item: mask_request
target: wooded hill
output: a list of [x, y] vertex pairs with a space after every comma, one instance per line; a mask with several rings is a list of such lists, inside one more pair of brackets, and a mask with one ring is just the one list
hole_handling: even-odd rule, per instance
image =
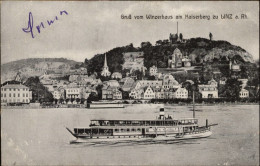
[[[192, 59], [192, 65], [198, 65], [203, 62], [212, 61], [223, 61], [236, 60], [237, 63], [254, 63], [252, 55], [242, 48], [238, 46], [233, 45], [226, 41], [211, 41], [207, 39], [203, 38], [193, 38], [185, 40], [187, 42], [179, 42], [172, 44], [167, 41], [162, 41], [160, 40], [156, 42], [156, 45], [153, 45], [149, 42], [142, 42], [140, 47], [137, 48], [133, 47], [133, 44], [127, 45], [129, 46], [118, 47], [106, 52], [108, 65], [109, 69], [112, 73], [116, 71], [122, 71], [123, 57], [123, 53], [126, 52], [144, 51], [144, 66], [148, 69], [153, 65], [157, 65], [158, 68], [166, 68], [167, 64], [168, 56], [171, 55], [176, 48], [180, 49], [183, 55], [187, 55], [188, 57]], [[95, 55], [91, 60], [85, 59], [84, 65], [87, 66], [89, 73], [97, 72], [100, 73], [104, 64], [104, 54]]]

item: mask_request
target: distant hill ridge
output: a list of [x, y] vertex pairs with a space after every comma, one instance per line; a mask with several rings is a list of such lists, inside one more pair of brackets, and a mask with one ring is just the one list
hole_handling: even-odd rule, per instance
[[[69, 60], [65, 58], [27, 58], [29, 59], [24, 59], [10, 62], [1, 65], [1, 80], [2, 82], [6, 80], [14, 79], [15, 75], [20, 71], [22, 71], [22, 75], [34, 76], [38, 76], [42, 74], [43, 74], [44, 70], [44, 69], [49, 68], [61, 70], [65, 69], [74, 68], [75, 66], [80, 64], [80, 62], [77, 62], [73, 60]], [[37, 69], [42, 68], [43, 70], [41, 71], [29, 71], [32, 70]]]

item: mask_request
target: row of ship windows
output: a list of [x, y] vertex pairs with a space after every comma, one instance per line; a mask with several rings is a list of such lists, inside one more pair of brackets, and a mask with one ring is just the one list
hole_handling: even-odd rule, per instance
[[[128, 128], [126, 129], [115, 129], [115, 132], [131, 132], [129, 131], [136, 132], [136, 131], [139, 132], [142, 130], [139, 128], [134, 128], [130, 129]], [[147, 133], [149, 130], [150, 129], [146, 129]]]
[[[128, 128], [126, 129], [115, 129], [116, 134], [117, 133], [122, 132], [131, 132], [129, 131], [134, 132], [141, 132], [141, 129], [139, 128], [134, 128], [130, 129]], [[148, 132], [149, 132], [149, 128], [146, 128], [145, 131]], [[164, 132], [165, 129], [158, 129], [158, 131], [162, 131], [163, 130]], [[178, 130], [178, 128], [174, 128], [171, 130]]]
[[[24, 92], [23, 95], [20, 95], [18, 92], [17, 97], [27, 97], [29, 96], [27, 92], [26, 95]], [[14, 93], [13, 92], [13, 96], [12, 95], [11, 93], [9, 93], [9, 97], [14, 97], [16, 97], [16, 93]], [[8, 95], [6, 93], [2, 94], [4, 93], [1, 93], [1, 97], [5, 97]]]
[[9, 91], [13, 91], [11, 90], [16, 91], [16, 90], [17, 89], [17, 91], [21, 91], [19, 90], [23, 91], [21, 90], [26, 91], [30, 90], [27, 88], [22, 88], [24, 89], [20, 88], [21, 89], [18, 88], [1, 88], [1, 91], [7, 91], [9, 89]]

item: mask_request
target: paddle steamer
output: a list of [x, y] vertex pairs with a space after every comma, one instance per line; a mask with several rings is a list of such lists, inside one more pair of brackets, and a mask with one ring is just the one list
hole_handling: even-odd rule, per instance
[[206, 126], [198, 126], [198, 119], [194, 118], [176, 119], [169, 115], [165, 116], [164, 112], [164, 108], [160, 108], [160, 114], [158, 118], [154, 120], [101, 120], [97, 119], [91, 120], [89, 127], [78, 128], [74, 128], [74, 131], [71, 131], [68, 127], [67, 130], [77, 139], [70, 143], [89, 142], [116, 141], [141, 141], [150, 140], [154, 141], [161, 140], [172, 140], [189, 139], [202, 138], [209, 137], [212, 133], [210, 130], [210, 126], [216, 125], [218, 124], [213, 124], [209, 125], [206, 119]]

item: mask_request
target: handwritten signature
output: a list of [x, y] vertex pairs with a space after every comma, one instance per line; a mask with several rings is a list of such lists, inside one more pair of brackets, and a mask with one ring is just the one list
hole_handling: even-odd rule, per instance
[[[34, 38], [35, 37], [33, 29], [34, 28], [33, 23], [33, 16], [31, 12], [29, 12], [29, 14], [28, 27], [26, 28], [22, 28], [22, 30], [26, 33], [30, 33], [32, 38]], [[45, 25], [42, 21], [40, 24], [36, 26], [36, 28], [39, 34], [41, 33], [41, 29], [44, 28], [48, 27], [46, 26]], [[48, 20], [46, 21], [48, 26], [50, 26], [56, 21], [54, 20], [58, 20], [58, 16], [54, 16], [56, 17], [52, 20]], [[64, 10], [62, 11], [60, 11], [60, 16], [64, 15], [64, 14], [68, 15], [68, 12]]]

